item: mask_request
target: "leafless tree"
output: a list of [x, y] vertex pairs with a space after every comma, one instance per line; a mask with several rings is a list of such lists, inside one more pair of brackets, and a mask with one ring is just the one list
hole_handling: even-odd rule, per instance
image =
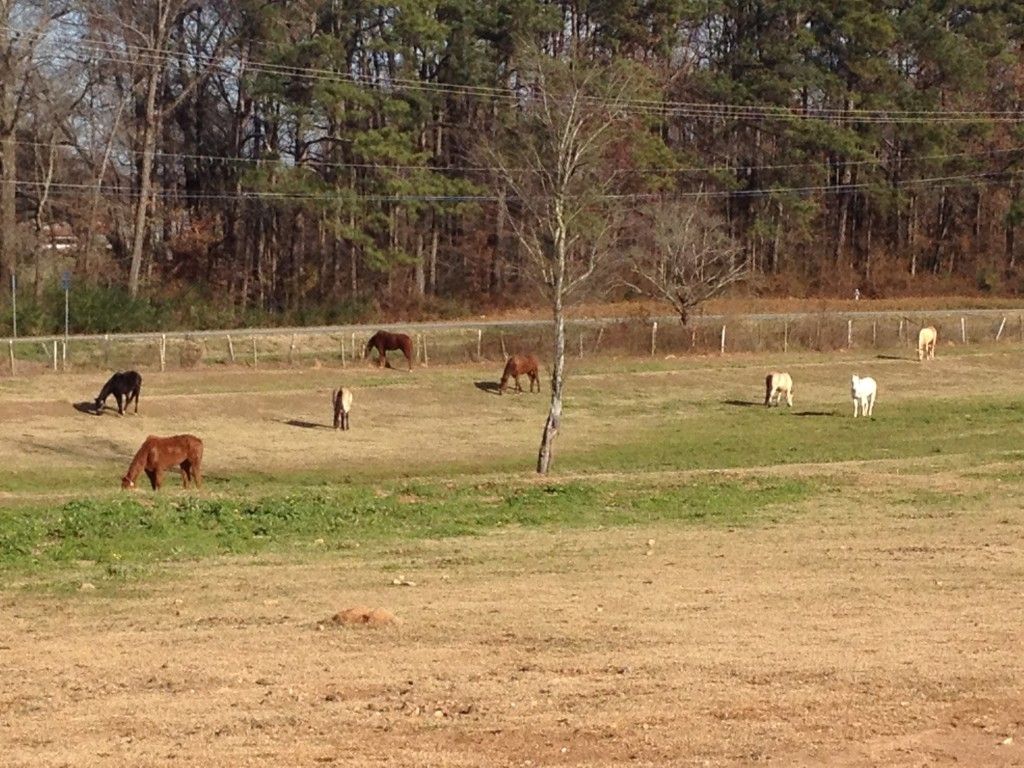
[[537, 471], [546, 475], [553, 459], [553, 444], [561, 423], [565, 374], [565, 312], [592, 277], [616, 236], [616, 210], [623, 202], [613, 195], [622, 177], [619, 163], [624, 153], [614, 151], [630, 141], [631, 116], [626, 100], [635, 94], [637, 75], [629, 70], [588, 65], [576, 60], [556, 60], [535, 56], [526, 61], [520, 70], [519, 119], [499, 130], [496, 140], [485, 145], [484, 158], [496, 170], [497, 186], [508, 194], [509, 224], [533, 276], [551, 307], [554, 329], [550, 406], [538, 454]]
[[52, 23], [69, 12], [69, 4], [60, 0], [0, 0], [0, 279], [6, 280], [15, 268], [16, 208], [15, 202], [18, 179], [17, 166], [17, 131], [22, 119], [26, 102], [31, 98], [30, 85], [38, 64], [37, 52]]
[[692, 198], [682, 202], [661, 202], [647, 206], [637, 214], [638, 238], [629, 255], [630, 276], [624, 282], [638, 292], [671, 305], [685, 326], [692, 311], [705, 301], [720, 293], [728, 286], [744, 278], [747, 269], [739, 246], [702, 198]]
[[130, 294], [134, 297], [138, 292], [149, 215], [155, 193], [153, 179], [157, 144], [167, 119], [214, 69], [218, 67], [229, 27], [224, 24], [208, 24], [204, 14], [216, 14], [221, 10], [216, 3], [201, 5], [188, 0], [155, 0], [149, 3], [137, 3], [132, 0], [111, 0], [106, 3], [97, 3], [93, 9], [92, 25], [104, 39], [108, 58], [127, 65], [127, 78], [136, 103], [138, 170], [137, 192], [131, 241], [131, 260], [128, 284]]

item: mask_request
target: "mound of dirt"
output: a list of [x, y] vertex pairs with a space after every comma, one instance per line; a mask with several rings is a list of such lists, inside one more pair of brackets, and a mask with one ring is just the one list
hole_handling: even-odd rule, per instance
[[362, 625], [378, 627], [399, 624], [398, 620], [392, 612], [384, 608], [369, 608], [364, 605], [345, 609], [334, 615], [331, 620], [334, 624], [349, 625]]

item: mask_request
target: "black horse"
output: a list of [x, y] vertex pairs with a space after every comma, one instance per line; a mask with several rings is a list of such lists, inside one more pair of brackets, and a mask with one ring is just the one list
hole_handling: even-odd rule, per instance
[[134, 399], [135, 405], [135, 413], [138, 413], [138, 402], [142, 381], [141, 375], [137, 371], [116, 372], [103, 387], [95, 401], [95, 410], [100, 413], [105, 407], [106, 401], [111, 394], [115, 396], [118, 407], [118, 413], [123, 415], [124, 411]]

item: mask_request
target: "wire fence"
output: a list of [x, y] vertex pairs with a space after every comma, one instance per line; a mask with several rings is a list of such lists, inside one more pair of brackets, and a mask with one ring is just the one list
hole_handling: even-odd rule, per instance
[[[647, 357], [769, 352], [828, 351], [843, 349], [869, 349], [915, 356], [918, 330], [928, 324], [938, 329], [939, 347], [986, 343], [1024, 343], [1024, 310], [967, 310], [905, 313], [814, 313], [783, 315], [702, 316], [684, 328], [675, 318], [576, 320], [567, 324], [567, 354], [580, 359], [599, 355]], [[245, 329], [192, 332], [36, 337], [7, 340], [7, 376], [19, 376], [78, 370], [113, 369], [179, 370], [218, 366], [278, 367], [287, 366], [336, 366], [365, 365], [363, 351], [376, 328], [361, 326], [284, 329]], [[553, 344], [552, 324], [544, 321], [393, 325], [388, 329], [408, 333], [413, 340], [416, 365], [503, 361], [508, 354], [530, 352], [544, 356]], [[400, 353], [391, 353], [394, 365], [405, 364]]]

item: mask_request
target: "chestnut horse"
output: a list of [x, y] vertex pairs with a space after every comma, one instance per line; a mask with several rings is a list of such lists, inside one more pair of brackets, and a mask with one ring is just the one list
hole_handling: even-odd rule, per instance
[[95, 401], [95, 409], [98, 413], [104, 409], [108, 398], [112, 393], [117, 401], [118, 413], [122, 415], [124, 411], [134, 399], [135, 405], [135, 413], [138, 413], [138, 400], [141, 388], [142, 378], [137, 371], [115, 372], [101, 390]]
[[134, 457], [122, 482], [122, 489], [135, 489], [135, 481], [141, 472], [145, 472], [151, 483], [153, 490], [158, 490], [162, 483], [162, 474], [165, 470], [179, 465], [182, 471], [183, 488], [187, 488], [190, 479], [196, 488], [201, 487], [201, 464], [203, 453], [203, 444], [200, 438], [190, 434], [184, 434], [168, 437], [148, 436]]
[[535, 383], [538, 391], [542, 391], [539, 380], [539, 365], [536, 357], [532, 355], [512, 355], [508, 360], [504, 369], [499, 388], [499, 394], [503, 394], [511, 377], [515, 380], [515, 391], [522, 392], [519, 376], [525, 374], [530, 377], [530, 390], [531, 394]]
[[332, 400], [334, 411], [334, 429], [349, 430], [349, 417], [353, 399], [352, 391], [344, 386], [332, 392]]
[[406, 358], [411, 372], [413, 364], [413, 346], [411, 338], [406, 334], [377, 331], [368, 341], [363, 357], [369, 354], [371, 349], [376, 349], [378, 353], [378, 367], [392, 367], [386, 356], [386, 351], [401, 350]]

